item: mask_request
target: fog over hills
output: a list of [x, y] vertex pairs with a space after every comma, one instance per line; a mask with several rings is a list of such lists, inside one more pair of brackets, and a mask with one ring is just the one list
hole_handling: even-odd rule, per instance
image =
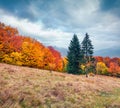
[[[114, 48], [111, 48], [103, 49], [95, 51], [94, 52], [94, 56], [100, 56], [107, 57], [105, 56], [114, 57], [120, 57], [120, 48], [116, 48], [118, 47]], [[67, 55], [67, 50], [69, 49], [65, 48], [55, 47], [57, 46], [53, 47], [60, 52], [63, 57]]]
[[104, 49], [96, 51], [94, 54], [94, 55], [98, 55], [97, 56], [99, 55], [104, 56], [116, 57], [120, 57], [120, 48], [107, 48], [109, 49]]

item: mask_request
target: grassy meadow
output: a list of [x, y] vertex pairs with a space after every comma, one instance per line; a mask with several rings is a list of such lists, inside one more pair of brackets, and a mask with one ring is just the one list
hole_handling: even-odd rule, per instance
[[16, 66], [0, 63], [0, 108], [120, 108], [120, 78], [111, 77], [98, 75], [94, 76], [90, 76], [87, 78], [83, 75], [75, 75], [57, 72], [51, 72], [46, 70], [42, 70], [33, 68], [24, 67]]

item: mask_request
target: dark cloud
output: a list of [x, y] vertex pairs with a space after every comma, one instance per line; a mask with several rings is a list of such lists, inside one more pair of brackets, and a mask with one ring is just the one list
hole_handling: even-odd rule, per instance
[[104, 12], [109, 12], [119, 17], [120, 17], [120, 0], [101, 0], [100, 5], [101, 10]]
[[35, 21], [37, 18], [31, 13], [29, 9], [30, 1], [31, 0], [0, 0], [0, 8], [4, 9], [5, 11], [15, 16], [22, 18], [26, 18], [32, 21]]
[[[44, 23], [47, 28], [55, 28], [68, 19], [69, 15], [68, 17], [66, 10], [65, 9], [66, 3], [63, 1], [59, 0], [55, 1], [57, 0], [1, 0], [0, 3], [0, 7], [6, 11], [7, 12], [8, 12], [13, 15], [21, 18], [25, 18], [31, 21], [36, 21], [40, 19]], [[36, 14], [34, 13], [35, 11], [36, 13]]]
[[120, 0], [101, 0], [101, 9], [103, 9], [105, 11], [110, 10], [116, 7], [117, 6], [116, 2]]
[[69, 17], [68, 13], [66, 11], [66, 6], [67, 6], [65, 2], [62, 0], [42, 0], [40, 1], [35, 2], [32, 4], [38, 7], [37, 10], [39, 10], [39, 14], [38, 12], [40, 18], [47, 28], [58, 28], [56, 27], [61, 26], [61, 23], [64, 27], [66, 21], [66, 24]]
[[[52, 0], [1, 0], [0, 7], [5, 10], [14, 15], [21, 18], [25, 18], [31, 21], [36, 21], [40, 19], [44, 24], [45, 27], [48, 28], [54, 28], [52, 29], [58, 28], [62, 29], [66, 31], [73, 30], [70, 32], [76, 32], [78, 27], [81, 28], [85, 27], [84, 26], [84, 24], [77, 25], [81, 22], [83, 22], [79, 20], [79, 22], [78, 21], [78, 19], [76, 18], [81, 16], [82, 19], [81, 12], [79, 10], [85, 7], [82, 6], [86, 5], [87, 2], [85, 2], [86, 0]], [[74, 12], [76, 11], [76, 13]], [[75, 16], [74, 14], [75, 13]], [[69, 29], [66, 29], [67, 28]]]

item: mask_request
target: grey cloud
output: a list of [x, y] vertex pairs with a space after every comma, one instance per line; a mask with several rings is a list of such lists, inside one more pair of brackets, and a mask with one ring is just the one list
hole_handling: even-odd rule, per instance
[[[26, 33], [31, 36], [34, 37], [46, 45], [51, 45], [59, 47], [64, 47], [66, 48], [68, 46], [73, 34], [75, 33], [79, 36], [80, 42], [82, 41], [85, 34], [87, 31], [90, 35], [90, 37], [96, 50], [112, 47], [120, 46], [119, 42], [120, 38], [120, 34], [119, 30], [120, 26], [120, 21], [119, 14], [120, 6], [119, 0], [67, 0], [21, 0], [21, 2], [18, 0], [13, 0], [13, 2], [9, 4], [9, 3], [12, 0], [7, 0], [5, 1], [10, 1], [5, 3], [2, 3], [1, 1], [0, 5], [3, 10], [13, 16], [18, 18], [20, 23], [24, 22], [23, 27], [19, 24], [21, 26], [18, 26], [18, 20], [17, 20], [15, 25], [15, 19], [9, 24], [11, 24], [19, 28], [21, 32], [21, 33], [25, 34]], [[24, 21], [26, 20], [24, 19], [28, 20], [30, 21]], [[8, 3], [6, 6], [4, 5]], [[31, 30], [34, 29], [34, 31]]]
[[120, 17], [120, 0], [101, 0], [100, 5], [101, 11], [110, 13], [118, 17]]
[[10, 14], [21, 18], [25, 18], [31, 20], [31, 21], [35, 21], [37, 18], [31, 13], [29, 9], [30, 1], [31, 0], [1, 0], [0, 3], [0, 7], [6, 11], [6, 12]]

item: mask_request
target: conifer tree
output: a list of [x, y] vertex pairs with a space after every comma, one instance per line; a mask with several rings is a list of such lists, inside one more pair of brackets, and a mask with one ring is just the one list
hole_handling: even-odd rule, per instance
[[91, 40], [89, 39], [89, 35], [86, 33], [84, 38], [82, 42], [82, 50], [84, 57], [87, 61], [90, 61], [93, 55], [93, 48], [94, 50]]
[[86, 33], [81, 45], [82, 45], [82, 46], [83, 60], [86, 66], [86, 75], [87, 77], [87, 73], [88, 67], [90, 63], [90, 62], [94, 60], [93, 55], [93, 48], [94, 50], [91, 40], [89, 39], [89, 35]]
[[67, 58], [68, 62], [67, 69], [68, 73], [76, 74], [80, 74], [80, 65], [79, 67], [80, 63], [81, 55], [81, 50], [79, 40], [76, 34], [75, 33], [72, 39], [68, 48], [68, 53]]

